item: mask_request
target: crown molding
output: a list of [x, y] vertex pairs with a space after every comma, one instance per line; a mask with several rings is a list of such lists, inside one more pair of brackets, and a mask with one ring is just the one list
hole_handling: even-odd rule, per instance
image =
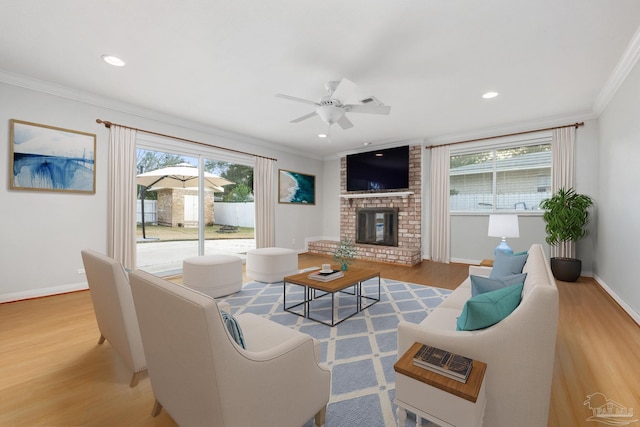
[[639, 27], [609, 78], [601, 90], [594, 103], [592, 108], [598, 117], [603, 113], [608, 104], [617, 92], [632, 70], [640, 58], [640, 27]]
[[495, 137], [502, 135], [514, 133], [534, 131], [537, 129], [544, 129], [559, 126], [564, 126], [579, 122], [598, 119], [598, 115], [591, 111], [570, 115], [550, 117], [543, 119], [527, 121], [509, 125], [496, 127], [479, 129], [453, 134], [448, 134], [425, 139], [425, 144], [434, 146], [476, 139]]
[[422, 138], [412, 138], [414, 139], [403, 140], [399, 140], [373, 144], [339, 152], [334, 155], [328, 156], [326, 157], [331, 159], [345, 157], [346, 155], [358, 153], [378, 150], [397, 147], [409, 145], [409, 146], [418, 145], [424, 145], [426, 139]]
[[[317, 160], [321, 160], [321, 158], [305, 152], [287, 147], [268, 141], [250, 137], [197, 122], [162, 113], [135, 105], [63, 86], [13, 73], [0, 69], [0, 82], [19, 87], [107, 109], [158, 122], [204, 133], [235, 142], [241, 142], [261, 147], [269, 151], [274, 150]], [[108, 116], [102, 119], [109, 120]]]

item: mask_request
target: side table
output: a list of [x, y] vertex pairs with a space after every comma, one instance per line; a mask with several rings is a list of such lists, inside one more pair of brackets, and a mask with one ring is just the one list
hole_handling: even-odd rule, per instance
[[484, 378], [487, 366], [484, 362], [474, 360], [472, 370], [466, 383], [463, 383], [414, 365], [413, 357], [423, 344], [415, 342], [411, 347], [395, 364], [396, 380], [395, 403], [397, 407], [398, 427], [405, 427], [406, 421], [406, 410], [416, 414], [417, 426], [421, 426], [421, 417], [444, 427], [465, 427], [470, 426], [477, 427], [482, 426], [486, 400]]
[[493, 267], [494, 260], [490, 259], [483, 259], [480, 264], [480, 266]]

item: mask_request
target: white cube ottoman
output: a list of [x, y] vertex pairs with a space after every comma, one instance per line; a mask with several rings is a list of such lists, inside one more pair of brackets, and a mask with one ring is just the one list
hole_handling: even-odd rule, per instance
[[231, 294], [240, 291], [242, 287], [242, 260], [239, 256], [216, 254], [214, 255], [207, 255], [188, 258], [183, 260], [183, 284], [189, 287], [204, 293], [215, 298]]
[[247, 251], [246, 260], [246, 273], [247, 277], [260, 282], [273, 283], [283, 281], [284, 276], [290, 275], [298, 273], [298, 256], [296, 251], [291, 249], [272, 247], [266, 248], [252, 249]]

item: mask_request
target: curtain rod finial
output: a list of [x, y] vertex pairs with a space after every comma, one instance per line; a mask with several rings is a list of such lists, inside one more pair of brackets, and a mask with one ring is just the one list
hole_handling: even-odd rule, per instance
[[110, 128], [112, 124], [112, 123], [108, 121], [104, 121], [98, 118], [96, 121], [99, 124], [104, 124], [106, 128]]

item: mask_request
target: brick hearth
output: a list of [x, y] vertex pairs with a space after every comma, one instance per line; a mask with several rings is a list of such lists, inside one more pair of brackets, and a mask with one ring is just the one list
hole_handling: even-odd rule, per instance
[[[372, 208], [395, 207], [399, 208], [398, 227], [398, 247], [374, 245], [356, 244], [357, 259], [370, 260], [405, 265], [414, 265], [421, 262], [421, 145], [410, 146], [409, 187], [408, 191], [414, 193], [407, 196], [381, 196], [377, 193], [374, 197], [352, 198], [341, 198], [340, 210], [341, 214], [340, 234], [342, 239], [348, 238], [355, 242], [356, 224], [356, 209], [361, 208]], [[328, 255], [333, 254], [338, 242], [324, 240], [308, 242], [309, 253]], [[341, 194], [346, 195], [346, 157], [341, 157]]]

